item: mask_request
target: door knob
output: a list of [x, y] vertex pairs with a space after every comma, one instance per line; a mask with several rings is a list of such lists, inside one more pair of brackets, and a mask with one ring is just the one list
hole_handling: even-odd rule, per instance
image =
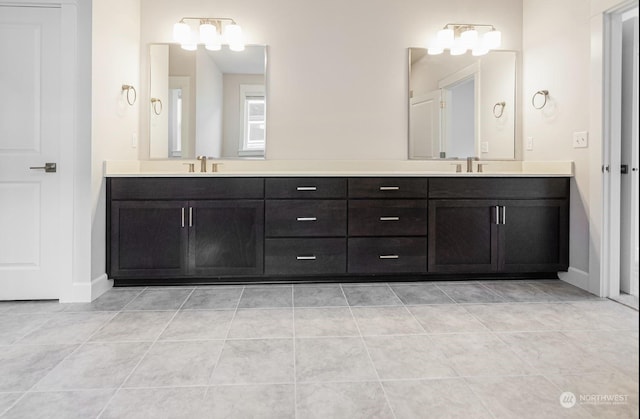
[[56, 163], [45, 163], [45, 165], [41, 167], [30, 167], [31, 170], [41, 169], [45, 171], [47, 173], [54, 173], [57, 171], [57, 167]]

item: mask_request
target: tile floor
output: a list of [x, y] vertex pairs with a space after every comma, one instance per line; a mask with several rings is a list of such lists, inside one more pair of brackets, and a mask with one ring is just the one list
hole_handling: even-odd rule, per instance
[[352, 284], [150, 288], [115, 288], [89, 304], [59, 304], [55, 302], [0, 302], [0, 418], [308, 418], [483, 418], [638, 417], [638, 312], [610, 300], [602, 300], [562, 282], [550, 281], [486, 281], [385, 284]]

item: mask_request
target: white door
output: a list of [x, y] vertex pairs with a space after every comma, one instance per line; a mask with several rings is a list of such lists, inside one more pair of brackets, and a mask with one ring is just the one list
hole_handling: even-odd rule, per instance
[[30, 169], [30, 167], [44, 167], [46, 163], [57, 163], [59, 159], [60, 127], [60, 62], [60, 9], [41, 7], [18, 7], [0, 6], [0, 91], [2, 95], [0, 101], [0, 300], [33, 299], [58, 299], [62, 263], [57, 244], [60, 237], [60, 171], [65, 169], [57, 166], [57, 172], [47, 172], [43, 169]]
[[440, 89], [412, 98], [410, 103], [409, 156], [414, 159], [429, 158], [439, 158], [441, 149], [441, 91]]

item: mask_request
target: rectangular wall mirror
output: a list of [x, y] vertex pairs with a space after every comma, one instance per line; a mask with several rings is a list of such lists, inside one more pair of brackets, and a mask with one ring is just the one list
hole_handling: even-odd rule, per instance
[[149, 110], [150, 132], [150, 159], [178, 158], [192, 159], [201, 154], [216, 158], [264, 158], [266, 140], [266, 46], [248, 45], [242, 52], [234, 52], [224, 48], [219, 51], [209, 51], [203, 48], [193, 51], [186, 51], [176, 44], [151, 44], [150, 49], [150, 97]]
[[475, 157], [483, 159], [515, 159], [516, 75], [516, 53], [512, 51], [492, 51], [486, 55], [477, 57], [470, 54], [452, 56], [448, 54], [428, 55], [425, 48], [409, 48], [409, 159], [441, 159]]

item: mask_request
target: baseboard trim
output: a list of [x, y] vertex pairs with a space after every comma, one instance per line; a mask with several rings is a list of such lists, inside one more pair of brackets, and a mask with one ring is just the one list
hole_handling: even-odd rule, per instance
[[567, 272], [559, 272], [558, 276], [561, 280], [584, 290], [589, 292], [593, 292], [589, 288], [589, 273], [570, 266]]
[[106, 273], [99, 276], [91, 281], [91, 302], [113, 287], [113, 280], [109, 279]]

